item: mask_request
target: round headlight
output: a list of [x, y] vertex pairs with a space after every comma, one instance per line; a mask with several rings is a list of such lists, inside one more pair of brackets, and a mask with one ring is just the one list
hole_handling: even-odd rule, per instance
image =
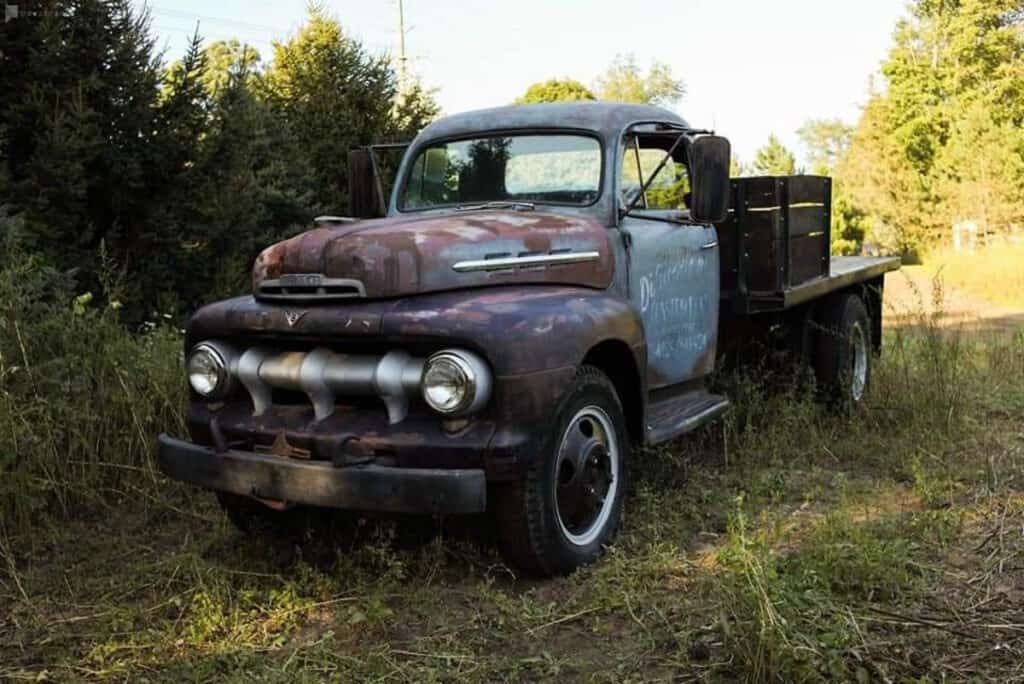
[[229, 380], [229, 370], [223, 357], [212, 345], [201, 343], [194, 348], [188, 357], [187, 366], [188, 379], [193, 390], [204, 397], [213, 397], [223, 392], [227, 387]]
[[423, 377], [423, 397], [430, 407], [441, 413], [448, 414], [456, 413], [468, 404], [473, 392], [474, 379], [472, 370], [456, 356], [449, 354], [438, 354], [428, 360]]
[[490, 391], [490, 378], [488, 369], [483, 360], [471, 352], [460, 350], [446, 350], [435, 354], [428, 358], [425, 364], [421, 387], [424, 400], [434, 410], [442, 414], [451, 415], [476, 411], [487, 401]]

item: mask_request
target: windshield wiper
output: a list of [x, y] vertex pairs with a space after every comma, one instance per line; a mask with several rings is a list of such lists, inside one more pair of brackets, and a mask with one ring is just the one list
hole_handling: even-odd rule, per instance
[[535, 210], [535, 204], [528, 202], [504, 201], [491, 201], [485, 203], [461, 205], [455, 207], [455, 211], [468, 211], [490, 209], [511, 209], [515, 211], [531, 211]]

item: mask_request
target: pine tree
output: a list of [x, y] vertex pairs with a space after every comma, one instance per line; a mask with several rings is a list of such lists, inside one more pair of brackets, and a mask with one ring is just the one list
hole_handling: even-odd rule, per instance
[[[359, 42], [345, 35], [340, 24], [319, 7], [312, 6], [306, 25], [289, 42], [275, 45], [273, 64], [267, 71], [264, 84], [270, 102], [298, 138], [310, 167], [315, 171], [315, 210], [327, 213], [343, 213], [347, 204], [347, 160], [350, 149], [359, 145], [381, 141], [398, 133], [392, 110], [398, 93], [397, 79], [386, 56], [370, 56]], [[421, 123], [419, 115], [406, 111], [401, 115], [415, 125]]]
[[766, 145], [759, 149], [752, 164], [752, 169], [755, 175], [784, 176], [796, 173], [796, 166], [794, 154], [787, 149], [775, 135], [771, 134]]

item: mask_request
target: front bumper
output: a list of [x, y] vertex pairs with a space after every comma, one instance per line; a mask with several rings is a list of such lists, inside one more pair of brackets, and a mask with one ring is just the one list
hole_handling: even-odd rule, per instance
[[158, 460], [161, 470], [172, 478], [209, 489], [295, 503], [372, 512], [413, 513], [478, 513], [486, 510], [486, 480], [483, 469], [441, 469], [388, 467], [370, 464], [336, 467], [329, 462], [300, 460], [246, 451], [233, 450], [217, 453], [214, 449], [161, 434], [158, 438]]

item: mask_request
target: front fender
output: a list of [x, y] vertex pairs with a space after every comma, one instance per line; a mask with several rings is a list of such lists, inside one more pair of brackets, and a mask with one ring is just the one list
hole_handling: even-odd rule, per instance
[[544, 439], [550, 432], [556, 409], [589, 350], [609, 340], [625, 343], [631, 351], [640, 382], [645, 377], [646, 361], [643, 327], [637, 311], [626, 301], [608, 292], [572, 287], [510, 287], [436, 294], [405, 300], [383, 316], [381, 331], [385, 337], [404, 339], [436, 338], [440, 342], [473, 347], [488, 358], [497, 377], [492, 409], [496, 427], [485, 462], [491, 479], [505, 479], [518, 476], [543, 447]]

